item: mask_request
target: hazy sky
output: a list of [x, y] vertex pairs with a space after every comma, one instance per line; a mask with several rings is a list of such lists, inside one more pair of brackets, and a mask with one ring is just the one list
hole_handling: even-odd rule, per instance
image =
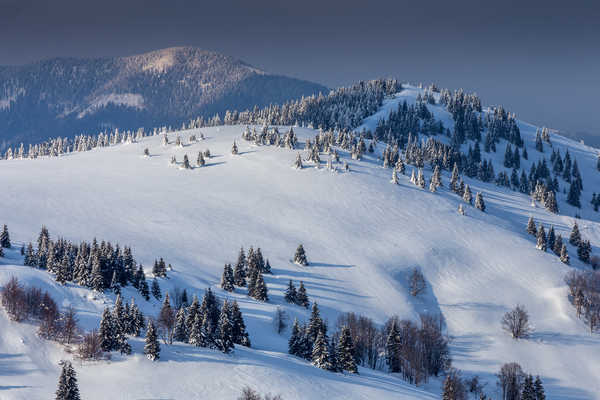
[[74, 56], [78, 57], [128, 55], [171, 46], [190, 45], [227, 54], [269, 71], [319, 82], [331, 87], [349, 84], [358, 80], [390, 76], [409, 82], [434, 82], [443, 87], [467, 89], [479, 93], [485, 104], [504, 104], [521, 119], [568, 131], [586, 131], [600, 135], [600, 1], [524, 1], [449, 1], [309, 0], [295, 1], [225, 0], [209, 1], [155, 0], [108, 0], [98, 1], [76, 0], [0, 0], [0, 64], [20, 64], [57, 56]]

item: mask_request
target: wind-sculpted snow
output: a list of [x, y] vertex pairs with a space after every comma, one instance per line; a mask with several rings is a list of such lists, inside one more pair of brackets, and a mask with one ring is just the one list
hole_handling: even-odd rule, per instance
[[[134, 356], [114, 356], [111, 362], [75, 364], [83, 398], [235, 398], [246, 384], [264, 393], [281, 393], [284, 399], [330, 398], [334, 399], [439, 398], [441, 379], [433, 379], [423, 388], [416, 388], [387, 373], [361, 368], [359, 377], [325, 372], [287, 354], [288, 332], [278, 336], [271, 323], [277, 306], [283, 307], [291, 318], [308, 319], [309, 311], [283, 302], [283, 293], [289, 279], [305, 282], [310, 299], [317, 302], [332, 327], [340, 313], [350, 311], [366, 315], [382, 325], [390, 315], [417, 320], [419, 312], [442, 313], [446, 321], [454, 364], [466, 377], [481, 375], [488, 395], [499, 396], [495, 375], [503, 363], [517, 361], [525, 371], [542, 376], [548, 399], [596, 399], [600, 390], [600, 339], [589, 332], [568, 301], [564, 277], [568, 270], [588, 268], [577, 260], [575, 247], [569, 246], [572, 266], [563, 265], [553, 253], [539, 251], [525, 229], [529, 216], [567, 237], [576, 211], [559, 196], [559, 216], [531, 206], [529, 196], [465, 177], [473, 192], [483, 192], [487, 208], [485, 213], [467, 205], [465, 217], [456, 212], [462, 200], [448, 189], [448, 171], [443, 172], [444, 187], [433, 193], [414, 186], [402, 175], [397, 186], [390, 184], [391, 169], [383, 169], [379, 160], [383, 145], [357, 162], [340, 149], [340, 157], [350, 163], [350, 172], [331, 172], [308, 162], [299, 170], [292, 168], [298, 150], [253, 145], [240, 138], [245, 126], [227, 126], [180, 132], [185, 146], [163, 145], [159, 136], [145, 138], [138, 142], [49, 158], [3, 161], [0, 170], [2, 212], [0, 222], [8, 224], [13, 242], [34, 242], [43, 223], [54, 239], [60, 236], [76, 242], [96, 237], [131, 246], [137, 261], [144, 264], [148, 274], [154, 258], [163, 257], [175, 267], [161, 283], [163, 291], [186, 287], [191, 295], [211, 286], [221, 298], [236, 298], [243, 312], [253, 349], [237, 347], [232, 356], [183, 344], [164, 346], [160, 362], [152, 363], [142, 355], [143, 340], [131, 339]], [[54, 391], [59, 372], [58, 359], [71, 357], [54, 344], [36, 338], [33, 326], [8, 322], [3, 311], [0, 335], [0, 397], [9, 399], [46, 398]], [[11, 275], [49, 290], [61, 306], [73, 304], [87, 330], [97, 326], [103, 307], [114, 302], [114, 295], [98, 295], [73, 285], [60, 286], [45, 272], [21, 266], [18, 254], [11, 249], [0, 263], [0, 280], [3, 284]], [[252, 300], [239, 287], [233, 295], [217, 288], [224, 263], [235, 261], [239, 247], [260, 246], [274, 273], [266, 276], [270, 300], [267, 304]], [[588, 206], [592, 191], [600, 191], [600, 173], [595, 170], [596, 152], [584, 146], [552, 134], [552, 142], [577, 159], [584, 181], [580, 229], [598, 255], [600, 242], [599, 215]], [[501, 330], [500, 318], [519, 302], [529, 310], [535, 331], [530, 339], [515, 341]], [[429, 285], [424, 294], [417, 298], [409, 296], [406, 278], [413, 267], [420, 267]], [[208, 147], [212, 155], [204, 167], [187, 170], [168, 164], [173, 154], [180, 163], [185, 153], [193, 160]], [[530, 156], [525, 168], [540, 155], [533, 148], [536, 128], [520, 123]], [[145, 315], [157, 315], [159, 302], [147, 302], [126, 287], [123, 298], [135, 297]], [[303, 244], [311, 265], [303, 268], [290, 262], [299, 243]], [[316, 135], [314, 130], [294, 127], [302, 149], [304, 141]], [[483, 155], [501, 165], [504, 141], [495, 153]], [[188, 136], [202, 132], [206, 139], [189, 145]], [[235, 139], [240, 150], [236, 157], [229, 152]], [[148, 148], [151, 157], [143, 157], [143, 149]]]

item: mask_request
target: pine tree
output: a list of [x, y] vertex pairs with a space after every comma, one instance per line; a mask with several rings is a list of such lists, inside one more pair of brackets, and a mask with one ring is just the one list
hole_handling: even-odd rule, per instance
[[240, 309], [238, 303], [234, 300], [230, 307], [230, 320], [232, 324], [232, 337], [233, 343], [241, 345], [246, 347], [250, 347], [251, 345], [248, 333], [247, 334], [245, 323]]
[[146, 334], [145, 344], [144, 349], [144, 353], [150, 361], [154, 361], [159, 360], [160, 356], [160, 344], [159, 344], [155, 328], [153, 321], [150, 318], [148, 321], [148, 328]]
[[285, 292], [284, 298], [286, 302], [294, 304], [296, 304], [297, 300], [297, 292], [292, 280], [290, 278], [288, 286]]
[[230, 320], [230, 316], [229, 303], [225, 300], [222, 307], [219, 319], [219, 329], [218, 327], [219, 337], [217, 343], [220, 350], [224, 353], [230, 353], [234, 347], [233, 336], [233, 331], [232, 324]]
[[198, 299], [196, 295], [194, 295], [193, 298], [192, 302], [187, 308], [187, 314], [185, 323], [186, 325], [186, 329], [188, 336], [191, 335], [191, 331], [195, 320], [196, 315], [199, 314], [200, 306]]
[[544, 201], [544, 205], [547, 210], [555, 214], [557, 214], [559, 210], [554, 191], [550, 190], [547, 194], [547, 196], [545, 200]]
[[485, 208], [486, 208], [482, 193], [480, 192], [479, 192], [476, 194], [475, 207], [483, 212], [485, 212]]
[[450, 190], [456, 193], [458, 189], [459, 172], [458, 169], [457, 163], [455, 161], [453, 168], [451, 177], [450, 182]]
[[231, 267], [231, 264], [225, 264], [221, 280], [221, 288], [229, 292], [233, 292], [234, 290], [234, 276], [233, 271]]
[[183, 168], [186, 169], [191, 169], [191, 166], [187, 154], [185, 154], [183, 160]]
[[547, 249], [547, 241], [545, 232], [544, 228], [542, 224], [540, 224], [540, 226], [537, 232], [537, 241], [536, 248], [545, 252]]
[[473, 204], [472, 201], [472, 196], [470, 188], [468, 184], [466, 184], [465, 187], [463, 196], [463, 200], [467, 203], [471, 205]]
[[270, 264], [269, 259], [267, 259], [263, 268], [263, 272], [269, 274], [273, 273], [272, 272], [272, 268]]
[[558, 256], [560, 256], [562, 250], [563, 242], [562, 235], [558, 234], [560, 235], [557, 235], [553, 246], [552, 249], [554, 253]]
[[303, 167], [302, 163], [302, 159], [300, 153], [297, 153], [297, 155], [294, 163], [294, 167], [297, 169], [302, 169]]
[[34, 253], [33, 246], [31, 242], [29, 242], [27, 246], [24, 258], [24, 265], [32, 267], [36, 266], [35, 254]]
[[561, 250], [560, 257], [560, 261], [568, 265], [570, 264], [570, 259], [568, 254], [566, 245], [564, 244], [563, 243]]
[[299, 325], [297, 318], [296, 318], [292, 326], [291, 334], [290, 338], [288, 342], [288, 353], [292, 355], [303, 357], [302, 340], [302, 332]]
[[91, 280], [90, 284], [92, 289], [98, 292], [104, 292], [104, 280], [101, 269], [100, 258], [96, 252], [92, 257], [92, 265]]
[[255, 287], [253, 293], [253, 297], [257, 300], [265, 302], [269, 301], [268, 297], [268, 293], [267, 286], [264, 280], [263, 275], [260, 271], [258, 271], [257, 276]]
[[537, 234], [537, 229], [535, 223], [535, 222], [532, 216], [530, 216], [528, 222], [527, 228], [527, 232], [531, 235], [536, 236]]
[[320, 311], [316, 302], [313, 302], [311, 313], [311, 316], [308, 323], [307, 329], [307, 333], [310, 345], [312, 346], [316, 340], [317, 336], [320, 331], [324, 330], [324, 323], [320, 315]]
[[305, 251], [302, 244], [300, 244], [297, 249], [294, 258], [294, 262], [299, 265], [304, 266], [310, 265], [309, 264], [306, 257]]
[[578, 247], [577, 252], [578, 258], [583, 262], [587, 264], [591, 263], [590, 262], [591, 248], [591, 243], [587, 240], [581, 240]]
[[301, 280], [296, 296], [296, 304], [301, 306], [305, 308], [308, 308], [310, 304], [309, 299], [307, 295], [306, 289], [302, 281]]
[[206, 162], [204, 157], [202, 153], [203, 152], [199, 152], [198, 154], [197, 161], [197, 165], [198, 167], [202, 167], [204, 166]]
[[569, 241], [570, 244], [577, 247], [580, 244], [581, 240], [581, 236], [577, 223], [575, 222], [572, 229], [570, 236]]
[[7, 248], [11, 248], [10, 236], [8, 230], [6, 223], [5, 225], [4, 223], [2, 231], [0, 234], [0, 247]]
[[175, 317], [175, 323], [173, 336], [173, 340], [181, 342], [187, 342], [186, 319], [184, 307], [180, 307]]
[[148, 284], [145, 278], [145, 274], [143, 272], [142, 267], [140, 264], [140, 268], [138, 271], [142, 270], [141, 277], [140, 275], [139, 291], [140, 295], [147, 301], [151, 300], [150, 299], [150, 291], [148, 285]]
[[198, 347], [207, 347], [205, 342], [204, 337], [202, 330], [202, 325], [203, 319], [200, 313], [196, 313], [194, 317], [190, 332], [188, 341], [189, 343]]
[[246, 259], [243, 248], [242, 246], [239, 253], [237, 262], [235, 266], [234, 273], [234, 279], [235, 285], [240, 286], [246, 286]]
[[396, 169], [394, 168], [392, 172], [392, 176], [391, 183], [396, 184], [398, 184], [399, 183]]
[[401, 338], [399, 330], [396, 321], [393, 321], [389, 332], [387, 337], [385, 346], [386, 350], [386, 361], [390, 372], [395, 373], [400, 372], [401, 368], [400, 349], [401, 342]]
[[358, 373], [357, 366], [354, 357], [354, 346], [351, 334], [349, 328], [345, 325], [342, 329], [339, 341], [338, 349], [337, 353], [338, 357], [338, 361], [341, 369], [348, 371], [352, 373]]
[[547, 247], [551, 250], [553, 251], [555, 245], [556, 239], [555, 233], [553, 225], [552, 224], [548, 233], [547, 240]]
[[313, 346], [312, 357], [312, 362], [316, 367], [327, 370], [330, 370], [332, 366], [331, 364], [328, 341], [323, 330], [320, 330], [317, 335], [316, 339]]
[[535, 399], [538, 400], [545, 400], [546, 398], [545, 393], [542, 382], [539, 376], [536, 376], [536, 378], [534, 384]]
[[520, 399], [523, 400], [536, 400], [533, 378], [531, 375], [527, 375], [524, 381]]
[[102, 317], [98, 333], [100, 338], [102, 351], [109, 352], [117, 348], [116, 337], [116, 331], [115, 326], [112, 315], [107, 307], [104, 311]]
[[418, 186], [423, 189], [425, 188], [426, 184], [423, 172], [421, 168], [419, 168], [417, 178], [417, 186]]
[[234, 141], [232, 147], [231, 154], [233, 155], [237, 155], [238, 153], [238, 148], [236, 143], [234, 139]]
[[579, 186], [578, 186], [577, 182], [572, 182], [570, 186], [569, 191], [567, 197], [567, 203], [575, 207], [580, 208], [581, 208], [580, 195], [581, 195]]
[[75, 371], [69, 361], [62, 361], [62, 369], [60, 377], [59, 376], [58, 387], [55, 399], [58, 400], [80, 400], [80, 395]]
[[160, 300], [162, 297], [160, 286], [156, 277], [154, 277], [152, 281], [152, 288], [151, 286], [152, 295], [153, 295], [155, 299]]

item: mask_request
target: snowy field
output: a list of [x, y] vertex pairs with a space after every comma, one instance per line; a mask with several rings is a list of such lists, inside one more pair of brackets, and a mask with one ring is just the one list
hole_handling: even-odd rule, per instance
[[[576, 210], [565, 203], [565, 194], [558, 194], [560, 215], [549, 214], [542, 206], [532, 207], [529, 196], [465, 177], [473, 192], [482, 191], [487, 205], [486, 214], [468, 205], [464, 217], [455, 211], [462, 200], [447, 189], [449, 175], [444, 172], [444, 187], [433, 193], [416, 187], [403, 175], [399, 185], [390, 184], [391, 169], [383, 169], [377, 158], [384, 147], [356, 162], [344, 151], [339, 154], [350, 163], [351, 172], [331, 172], [308, 163], [300, 171], [291, 167], [298, 151], [254, 145], [241, 139], [242, 126], [227, 126], [180, 132], [186, 146], [162, 145], [162, 136], [145, 138], [139, 142], [53, 158], [0, 161], [0, 224], [7, 223], [14, 243], [35, 242], [42, 223], [48, 227], [53, 240], [60, 236], [75, 242], [96, 238], [131, 246], [136, 260], [145, 265], [148, 273], [155, 258], [162, 257], [174, 267], [167, 280], [160, 280], [163, 291], [179, 287], [200, 295], [210, 285], [220, 298], [236, 298], [243, 312], [253, 348], [237, 347], [233, 355], [181, 344], [162, 346], [161, 360], [154, 364], [142, 355], [143, 339], [130, 339], [135, 354], [124, 358], [115, 354], [110, 362], [75, 363], [83, 399], [190, 398], [236, 398], [246, 384], [263, 393], [281, 394], [284, 399], [439, 399], [440, 379], [433, 379], [423, 387], [416, 387], [386, 373], [361, 368], [359, 376], [329, 373], [287, 354], [288, 333], [276, 334], [272, 320], [277, 306], [283, 307], [291, 318], [308, 319], [309, 311], [283, 302], [283, 292], [289, 279], [304, 280], [310, 299], [318, 301], [322, 314], [333, 325], [341, 312], [351, 311], [366, 315], [381, 324], [392, 315], [417, 320], [420, 312], [441, 312], [446, 320], [454, 366], [462, 370], [465, 377], [479, 375], [486, 384], [485, 392], [498, 398], [495, 375], [503, 363], [517, 361], [526, 372], [542, 376], [548, 399], [600, 399], [600, 335], [591, 335], [568, 301], [563, 277], [568, 270], [588, 268], [576, 258], [576, 249], [570, 246], [571, 266], [563, 265], [552, 252], [542, 253], [524, 229], [530, 216], [568, 238]], [[4, 311], [0, 312], [0, 399], [32, 399], [52, 397], [59, 373], [58, 360], [71, 358], [60, 346], [37, 338], [32, 325], [9, 322]], [[73, 304], [85, 329], [97, 327], [103, 308], [115, 302], [113, 294], [98, 295], [74, 285], [59, 286], [48, 273], [24, 267], [16, 249], [0, 260], [0, 284], [17, 275], [21, 281], [48, 289], [62, 308]], [[235, 262], [240, 247], [259, 246], [273, 267], [273, 275], [265, 275], [271, 301], [260, 304], [238, 289], [233, 295], [218, 288], [224, 262]], [[553, 144], [577, 159], [584, 183], [580, 227], [583, 237], [591, 241], [594, 254], [600, 254], [600, 215], [590, 208], [591, 193], [600, 191], [600, 174], [596, 169], [597, 151], [573, 141], [551, 134]], [[518, 303], [526, 305], [536, 332], [527, 340], [514, 341], [500, 327], [501, 316]], [[430, 287], [423, 297], [409, 296], [406, 282], [409, 270], [420, 266]], [[186, 170], [168, 164], [174, 154], [181, 163], [184, 153], [194, 162], [198, 153], [208, 148], [213, 155], [205, 167]], [[381, 113], [365, 120], [365, 127], [371, 127], [402, 100], [413, 101], [418, 90], [411, 87], [385, 103]], [[530, 158], [521, 162], [526, 171], [540, 154], [534, 150], [535, 127], [520, 123]], [[125, 288], [124, 300], [133, 296], [145, 314], [157, 315], [161, 303], [144, 301], [132, 288]], [[304, 244], [311, 265], [303, 268], [290, 262], [298, 243]], [[505, 145], [503, 141], [493, 155], [495, 171], [500, 172]], [[307, 128], [294, 128], [302, 143], [317, 132]], [[431, 106], [436, 117], [448, 122], [451, 116], [439, 107]], [[189, 135], [203, 133], [207, 140], [187, 145]], [[234, 156], [229, 150], [236, 139], [241, 154]], [[147, 146], [151, 157], [141, 156]], [[544, 154], [549, 159], [551, 151], [548, 145]]]

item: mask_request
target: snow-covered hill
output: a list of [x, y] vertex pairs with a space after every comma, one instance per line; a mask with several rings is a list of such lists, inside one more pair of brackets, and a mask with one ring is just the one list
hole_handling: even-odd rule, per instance
[[[454, 364], [465, 376], [480, 375], [490, 396], [498, 396], [495, 375], [503, 363], [517, 361], [527, 372], [542, 376], [549, 399], [599, 399], [600, 337], [590, 334], [569, 303], [563, 279], [568, 270], [588, 268], [577, 260], [575, 249], [570, 246], [571, 266], [563, 265], [555, 255], [539, 251], [525, 229], [529, 216], [567, 237], [576, 211], [559, 195], [560, 215], [551, 214], [542, 207], [533, 208], [529, 197], [494, 185], [464, 178], [474, 192], [483, 192], [487, 207], [485, 214], [468, 205], [464, 217], [455, 212], [462, 200], [447, 189], [448, 175], [444, 173], [445, 187], [434, 193], [414, 187], [404, 175], [398, 185], [390, 184], [391, 170], [382, 168], [379, 159], [383, 145], [357, 162], [342, 150], [339, 155], [350, 164], [350, 172], [333, 172], [307, 164], [300, 171], [291, 167], [298, 151], [251, 144], [241, 139], [242, 126], [226, 126], [179, 132], [186, 144], [190, 135], [202, 132], [207, 139], [181, 147], [163, 146], [161, 136], [148, 137], [137, 142], [52, 158], [1, 161], [0, 222], [8, 225], [14, 242], [29, 242], [35, 239], [43, 223], [54, 239], [59, 235], [76, 242], [96, 237], [132, 246], [137, 261], [149, 266], [159, 256], [174, 266], [162, 289], [185, 288], [200, 295], [210, 285], [221, 298], [235, 298], [240, 303], [254, 348], [237, 348], [233, 356], [180, 344], [164, 347], [160, 363], [152, 363], [141, 354], [143, 341], [131, 340], [135, 355], [92, 364], [75, 365], [84, 399], [161, 397], [178, 398], [235, 398], [246, 384], [262, 392], [281, 393], [284, 399], [331, 398], [335, 399], [438, 398], [441, 380], [433, 380], [419, 389], [390, 374], [361, 368], [359, 376], [336, 374], [318, 369], [286, 353], [289, 333], [277, 335], [271, 324], [277, 306], [283, 307], [291, 317], [306, 320], [310, 312], [283, 302], [283, 292], [289, 279], [304, 280], [311, 300], [317, 301], [325, 318], [333, 324], [341, 312], [351, 311], [366, 315], [382, 324], [392, 315], [416, 320], [420, 312], [441, 312], [446, 321]], [[9, 322], [3, 311], [0, 338], [0, 397], [10, 399], [46, 398], [54, 391], [59, 371], [58, 359], [71, 357], [55, 345], [36, 338], [33, 326]], [[85, 328], [96, 327], [104, 305], [114, 302], [114, 295], [97, 295], [73, 285], [59, 286], [46, 272], [23, 267], [18, 252], [10, 250], [0, 262], [0, 284], [16, 274], [22, 281], [46, 288], [63, 306], [74, 305]], [[273, 267], [273, 275], [265, 275], [271, 301], [258, 303], [238, 289], [234, 295], [217, 288], [224, 263], [235, 261], [239, 247], [260, 246]], [[553, 145], [577, 158], [584, 182], [580, 226], [583, 236], [591, 241], [595, 254], [600, 246], [600, 215], [588, 207], [592, 191], [600, 191], [595, 149], [552, 134]], [[527, 307], [536, 332], [527, 340], [514, 341], [500, 328], [501, 315], [518, 303]], [[408, 294], [407, 275], [414, 266], [422, 269], [431, 290], [417, 299]], [[174, 154], [179, 162], [186, 153], [192, 160], [207, 147], [213, 155], [205, 167], [186, 170], [168, 164]], [[380, 114], [364, 121], [368, 128], [401, 100], [413, 101], [420, 90], [411, 87], [385, 102]], [[525, 169], [541, 155], [533, 150], [536, 127], [520, 122], [520, 130], [530, 153]], [[302, 243], [312, 264], [304, 268], [290, 262], [297, 244]], [[147, 303], [128, 287], [123, 298], [135, 297], [145, 314], [157, 314], [159, 303]], [[294, 128], [301, 146], [318, 131], [306, 128]], [[429, 106], [435, 116], [449, 124], [452, 116], [438, 106]], [[505, 142], [494, 153], [483, 156], [494, 159], [500, 171]], [[237, 140], [239, 155], [231, 155], [232, 141]], [[142, 156], [145, 147], [152, 156]]]

